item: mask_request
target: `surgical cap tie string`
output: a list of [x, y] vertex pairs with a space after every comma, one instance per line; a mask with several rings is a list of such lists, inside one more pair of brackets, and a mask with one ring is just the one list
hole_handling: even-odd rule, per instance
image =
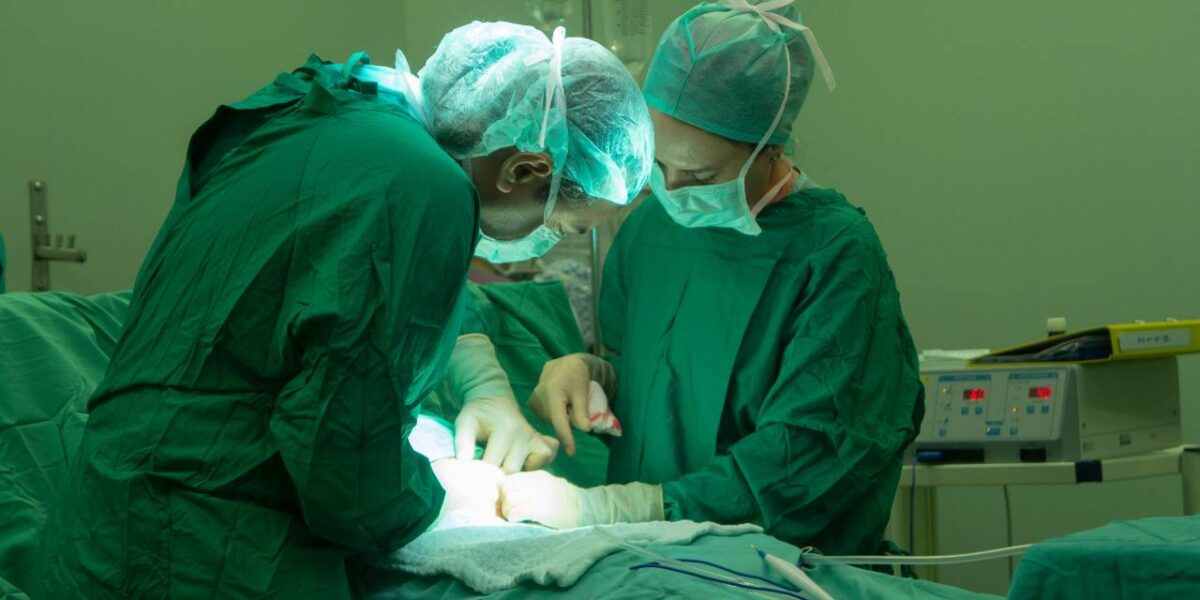
[[835, 90], [836, 82], [832, 70], [811, 29], [804, 25], [772, 11], [793, 4], [794, 0], [770, 0], [756, 4], [752, 4], [746, 0], [719, 0], [719, 4], [730, 10], [740, 12], [752, 12], [758, 15], [771, 30], [777, 34], [782, 33], [781, 25], [799, 31], [804, 38], [813, 54], [815, 60], [830, 91]]
[[[832, 72], [812, 33], [806, 26], [771, 11], [790, 5], [794, 0], [771, 0], [757, 4], [751, 4], [745, 0], [720, 0], [719, 5], [733, 11], [757, 14], [774, 33], [781, 34], [783, 26], [800, 31], [805, 38], [821, 70], [827, 84], [832, 92], [836, 84]], [[792, 69], [790, 48], [784, 43], [784, 50], [787, 55], [785, 82], [783, 98], [766, 135], [762, 138], [739, 173], [739, 178], [745, 178], [751, 165], [768, 142], [771, 134], [778, 126], [784, 112], [790, 92]], [[784, 178], [778, 182], [750, 207], [751, 215], [756, 218], [789, 179]]]
[[[786, 63], [786, 73], [784, 95], [779, 109], [776, 113], [766, 135], [760, 140], [747, 163], [742, 167], [739, 177], [745, 178], [748, 173], [750, 166], [768, 142], [771, 134], [775, 131], [782, 117], [790, 91], [791, 76], [792, 70], [790, 58], [790, 51], [785, 46], [785, 52], [789, 53], [789, 59]], [[751, 214], [756, 218], [760, 213], [770, 202], [788, 180], [788, 178], [783, 178], [765, 193], [751, 208]]]
[[[565, 28], [559, 25], [553, 32], [551, 40], [553, 49], [548, 72], [543, 117], [539, 139], [539, 145], [545, 148], [551, 106], [554, 99], [559, 99], [561, 105], [562, 83], [562, 56], [565, 37]], [[562, 108], [565, 114], [565, 104]]]
[[[565, 41], [565, 27], [559, 26], [552, 31], [550, 61], [547, 74], [545, 98], [543, 106], [543, 117], [537, 145], [542, 149], [546, 149], [546, 141], [548, 133], [550, 113], [553, 101], [557, 100], [561, 108], [563, 123], [566, 127], [566, 115], [565, 94], [562, 83], [562, 58]], [[544, 212], [544, 220], [548, 220], [555, 206], [563, 172], [566, 164], [566, 157], [562, 156], [561, 166], [552, 155], [551, 159], [554, 163], [547, 203]], [[547, 59], [545, 54], [531, 56], [525, 60], [525, 66], [531, 66]]]

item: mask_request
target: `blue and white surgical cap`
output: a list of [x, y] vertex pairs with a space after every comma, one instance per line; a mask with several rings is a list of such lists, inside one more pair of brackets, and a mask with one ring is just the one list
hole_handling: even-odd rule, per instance
[[[549, 153], [567, 188], [577, 185], [584, 195], [625, 206], [647, 185], [653, 163], [653, 132], [646, 106], [634, 79], [611, 52], [596, 42], [581, 38], [550, 38], [534, 27], [501, 22], [489, 23], [476, 22], [457, 28], [446, 35], [418, 75], [428, 128], [443, 148], [459, 159], [483, 156], [506, 147]], [[562, 93], [556, 100], [554, 89]]]

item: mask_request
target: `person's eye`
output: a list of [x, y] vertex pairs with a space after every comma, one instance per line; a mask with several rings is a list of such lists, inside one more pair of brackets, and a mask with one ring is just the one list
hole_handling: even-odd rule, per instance
[[715, 182], [716, 178], [715, 174], [704, 176], [693, 172], [688, 174], [689, 178], [695, 183], [699, 185], [711, 185]]

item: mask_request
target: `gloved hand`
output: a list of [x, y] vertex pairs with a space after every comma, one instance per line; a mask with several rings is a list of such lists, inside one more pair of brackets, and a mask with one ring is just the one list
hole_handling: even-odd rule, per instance
[[542, 471], [509, 475], [501, 484], [501, 513], [508, 521], [533, 521], [558, 529], [565, 529], [595, 525], [663, 520], [662, 486], [639, 483], [580, 488], [563, 479]]
[[[498, 468], [482, 461], [448, 458], [435, 461], [430, 464], [445, 492], [445, 498], [438, 521], [441, 522], [452, 517], [460, 521], [494, 521], [499, 513], [499, 487], [504, 478], [504, 473]], [[439, 523], [434, 523], [433, 528], [437, 528]]]
[[483, 460], [510, 473], [526, 469], [539, 469], [552, 461], [557, 452], [558, 440], [538, 434], [521, 414], [507, 377], [496, 357], [494, 348], [487, 336], [480, 334], [467, 334], [459, 337], [447, 368], [446, 380], [464, 403], [455, 422], [455, 455], [460, 460], [472, 460], [476, 442], [487, 442]]
[[588, 407], [591, 381], [595, 380], [607, 391], [615, 387], [615, 377], [611, 366], [605, 361], [591, 355], [581, 353], [569, 355], [549, 361], [545, 364], [537, 386], [529, 400], [529, 407], [539, 419], [553, 425], [557, 435], [568, 455], [574, 456], [576, 447], [571, 427], [584, 431], [591, 430]]
[[501, 515], [510, 522], [533, 521], [557, 529], [567, 529], [581, 526], [580, 511], [580, 495], [581, 489], [567, 481], [543, 471], [536, 471], [508, 476], [501, 483]]
[[559, 447], [559, 440], [540, 434], [527, 422], [515, 400], [511, 398], [495, 397], [469, 400], [455, 420], [455, 437], [456, 457], [461, 460], [473, 459], [476, 442], [487, 442], [483, 458], [483, 462], [500, 467], [507, 473], [515, 473], [520, 471], [541, 469], [553, 460]]

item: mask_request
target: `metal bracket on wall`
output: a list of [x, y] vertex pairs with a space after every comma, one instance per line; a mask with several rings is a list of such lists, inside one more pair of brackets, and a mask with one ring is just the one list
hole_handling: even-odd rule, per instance
[[50, 287], [49, 262], [56, 261], [84, 263], [88, 259], [85, 250], [75, 248], [75, 234], [68, 235], [65, 248], [63, 243], [64, 237], [61, 233], [57, 235], [52, 246], [48, 220], [48, 206], [46, 185], [44, 181], [34, 180], [29, 182], [31, 240], [32, 246], [32, 290], [37, 291], [48, 291]]

